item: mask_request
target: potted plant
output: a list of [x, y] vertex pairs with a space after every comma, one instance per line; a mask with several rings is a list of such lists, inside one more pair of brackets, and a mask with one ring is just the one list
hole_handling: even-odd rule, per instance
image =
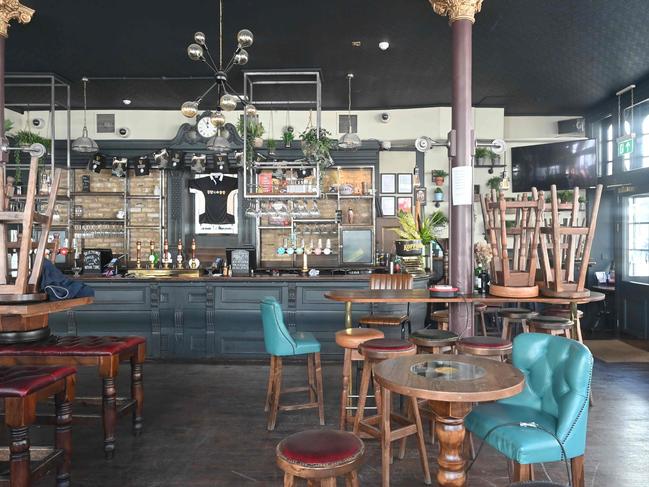
[[237, 127], [237, 130], [242, 138], [244, 134], [244, 118], [246, 119], [246, 135], [247, 141], [246, 164], [249, 164], [253, 158], [253, 149], [258, 149], [264, 146], [262, 137], [265, 131], [262, 122], [257, 117], [240, 117]]
[[447, 172], [441, 169], [437, 169], [432, 171], [432, 174], [434, 181], [437, 186], [442, 186], [448, 174]]
[[490, 159], [491, 166], [494, 166], [499, 165], [500, 161], [500, 156], [490, 149], [487, 149], [489, 159]]
[[282, 134], [282, 138], [284, 143], [285, 148], [290, 149], [293, 141], [294, 139], [294, 129], [292, 126], [288, 126], [286, 127], [285, 127]]
[[437, 202], [441, 202], [444, 201], [444, 193], [441, 187], [437, 187], [434, 192], [433, 195], [433, 201]]
[[318, 129], [313, 127], [307, 129], [301, 135], [300, 133], [302, 150], [307, 160], [318, 165], [320, 172], [320, 183], [324, 175], [324, 170], [333, 164], [333, 160], [330, 153], [336, 144], [336, 140], [330, 137], [330, 132], [323, 128]]
[[487, 181], [487, 187], [493, 190], [497, 191], [500, 189], [500, 185], [502, 180], [502, 178], [498, 176], [494, 176]]
[[[49, 152], [51, 145], [50, 139], [45, 138], [28, 130], [21, 130], [10, 136], [12, 137], [16, 145], [23, 148], [27, 148], [36, 143], [42, 144], [46, 149]], [[21, 187], [22, 179], [21, 180], [22, 173], [20, 165], [22, 151], [14, 151], [14, 161], [17, 165], [15, 173], [15, 187]]]
[[267, 147], [269, 154], [273, 154], [274, 153], [277, 146], [276, 142], [274, 139], [270, 139], [268, 140], [267, 141]]
[[475, 153], [474, 155], [476, 166], [487, 166], [491, 163], [489, 154], [490, 150], [485, 147], [479, 147], [475, 149]]
[[585, 196], [579, 196], [578, 200], [579, 204], [579, 207], [580, 211], [584, 211], [586, 208], [585, 209], [586, 204], [586, 200]]
[[436, 211], [429, 215], [418, 226], [412, 213], [399, 212], [398, 217], [401, 228], [394, 231], [401, 238], [395, 242], [397, 254], [402, 256], [415, 255], [422, 255], [423, 261], [422, 249], [428, 249], [427, 257], [432, 256], [432, 244], [437, 240], [439, 232], [448, 222], [447, 217], [440, 211]]

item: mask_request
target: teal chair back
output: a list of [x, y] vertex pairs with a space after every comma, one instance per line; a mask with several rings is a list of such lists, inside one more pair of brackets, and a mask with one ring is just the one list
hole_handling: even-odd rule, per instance
[[288, 356], [295, 355], [297, 347], [296, 343], [289, 332], [284, 323], [283, 314], [280, 303], [274, 297], [265, 297], [261, 303], [261, 313], [263, 326], [265, 347], [268, 354], [279, 356]]
[[562, 442], [569, 458], [583, 455], [585, 450], [589, 399], [593, 362], [592, 355], [588, 348], [576, 341], [557, 336], [545, 334], [527, 333], [515, 337], [513, 348], [513, 365], [523, 372], [526, 380], [524, 390], [516, 396], [499, 401], [501, 403], [522, 406], [544, 413], [556, 418], [556, 435]]

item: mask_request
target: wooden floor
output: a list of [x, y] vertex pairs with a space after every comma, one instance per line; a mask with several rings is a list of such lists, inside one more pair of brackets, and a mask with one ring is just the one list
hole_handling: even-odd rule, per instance
[[[130, 436], [130, 418], [120, 421], [116, 458], [110, 462], [103, 459], [101, 426], [97, 424], [74, 426], [74, 455], [72, 477], [74, 487], [215, 487], [282, 486], [280, 473], [275, 464], [274, 447], [281, 438], [294, 432], [317, 426], [317, 410], [280, 414], [276, 432], [266, 432], [263, 405], [268, 368], [267, 364], [222, 365], [147, 363], [145, 367], [145, 430], [143, 436], [137, 439]], [[649, 364], [607, 364], [596, 362], [593, 386], [595, 405], [590, 411], [586, 472], [586, 487], [648, 487], [649, 480]], [[507, 486], [507, 462], [495, 451], [485, 448], [470, 474], [470, 485], [477, 487]], [[392, 470], [392, 487], [424, 485], [414, 443], [410, 441], [406, 459], [394, 463]], [[340, 384], [341, 363], [324, 363], [327, 427], [335, 427], [338, 420], [336, 410]], [[361, 486], [380, 486], [380, 453], [376, 442], [368, 442], [368, 461], [361, 471]], [[98, 382], [88, 370], [79, 376], [79, 392], [87, 394], [98, 387]], [[288, 385], [300, 383], [305, 367], [295, 365], [284, 367]], [[545, 466], [552, 479], [566, 483], [564, 466], [557, 464]], [[431, 467], [434, 472], [436, 449], [429, 448]], [[35, 441], [46, 432], [45, 426], [32, 433]], [[536, 471], [539, 480], [545, 475], [540, 466]], [[119, 386], [129, 388], [125, 376]], [[54, 485], [49, 479], [37, 485]]]

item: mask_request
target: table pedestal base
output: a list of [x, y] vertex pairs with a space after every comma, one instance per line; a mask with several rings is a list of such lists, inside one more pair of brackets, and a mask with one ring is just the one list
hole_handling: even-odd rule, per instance
[[465, 469], [466, 463], [463, 452], [465, 437], [464, 419], [472, 409], [472, 403], [451, 403], [435, 401], [429, 401], [436, 416], [435, 432], [439, 442], [440, 448], [438, 462], [439, 467], [437, 475], [438, 485], [446, 487], [463, 487], [467, 485], [467, 478]]
[[48, 314], [33, 316], [9, 315], [0, 316], [0, 326], [2, 330], [0, 333], [0, 344], [12, 344], [30, 342], [41, 340], [47, 338], [50, 334], [50, 330], [48, 324]]

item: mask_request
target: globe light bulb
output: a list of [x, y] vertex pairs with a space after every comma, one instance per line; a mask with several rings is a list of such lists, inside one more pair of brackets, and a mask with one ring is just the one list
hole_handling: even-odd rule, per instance
[[187, 53], [189, 58], [194, 61], [198, 61], [202, 59], [203, 57], [203, 49], [200, 45], [193, 43], [187, 47]]
[[226, 121], [225, 117], [221, 110], [219, 110], [211, 113], [211, 124], [218, 128], [222, 127], [225, 125]]
[[221, 97], [220, 102], [220, 106], [222, 110], [227, 112], [234, 111], [236, 108], [238, 100], [234, 95], [228, 94], [226, 93]]
[[183, 103], [181, 107], [181, 112], [185, 117], [190, 118], [194, 118], [198, 113], [198, 103], [194, 101], [188, 101], [184, 103]]
[[238, 32], [237, 37], [237, 41], [240, 47], [245, 48], [252, 46], [254, 39], [253, 33], [247, 29], [243, 29]]
[[234, 62], [238, 65], [246, 65], [249, 59], [249, 55], [248, 52], [244, 49], [241, 49], [234, 57]]
[[194, 34], [194, 41], [200, 45], [205, 45], [206, 41], [206, 37], [204, 33], [199, 31]]
[[257, 115], [257, 110], [255, 106], [251, 104], [247, 104], [244, 110], [246, 116], [249, 117], [253, 117]]

